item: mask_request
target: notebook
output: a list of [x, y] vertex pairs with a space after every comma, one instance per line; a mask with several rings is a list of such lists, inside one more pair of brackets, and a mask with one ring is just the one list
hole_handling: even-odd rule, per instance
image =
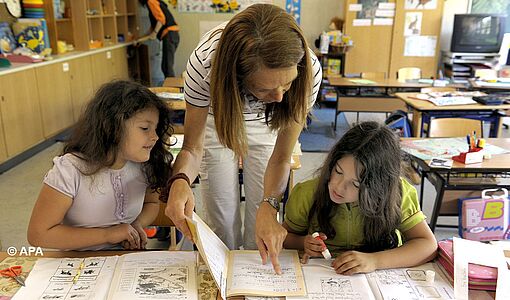
[[[497, 272], [497, 268], [472, 264], [468, 264], [468, 283], [470, 289], [488, 290], [492, 291], [496, 291]], [[449, 240], [442, 240], [438, 242], [438, 263], [443, 269], [449, 280], [453, 283], [454, 275], [454, 265], [453, 242], [450, 238]]]

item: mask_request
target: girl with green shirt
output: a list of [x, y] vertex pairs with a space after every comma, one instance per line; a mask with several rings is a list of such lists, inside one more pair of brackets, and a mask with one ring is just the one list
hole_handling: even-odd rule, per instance
[[304, 250], [303, 263], [307, 262], [309, 257], [319, 257], [324, 249], [323, 243], [311, 237], [311, 233], [318, 232], [329, 250], [335, 252], [342, 251], [331, 264], [337, 273], [347, 275], [370, 272], [379, 269], [416, 266], [435, 258], [437, 246], [436, 239], [425, 221], [425, 217], [419, 207], [416, 189], [401, 177], [401, 152], [398, 138], [390, 129], [375, 122], [363, 122], [350, 129], [332, 149], [321, 169], [319, 177], [296, 185], [291, 194], [285, 209], [284, 227], [289, 231], [284, 243], [285, 248]]

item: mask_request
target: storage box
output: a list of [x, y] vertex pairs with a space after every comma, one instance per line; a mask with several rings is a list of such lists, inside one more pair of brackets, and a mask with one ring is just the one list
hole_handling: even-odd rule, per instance
[[484, 190], [482, 193], [482, 198], [468, 198], [459, 200], [459, 235], [463, 238], [471, 240], [484, 241], [509, 239], [510, 227], [509, 229], [510, 219], [509, 210], [510, 202], [508, 198], [508, 192], [504, 189], [505, 193], [501, 196], [486, 196], [486, 192], [491, 192], [496, 190]]
[[473, 149], [468, 152], [463, 152], [456, 156], [453, 156], [452, 159], [459, 162], [466, 164], [482, 163], [483, 159], [483, 153], [482, 148], [476, 148], [474, 149]]

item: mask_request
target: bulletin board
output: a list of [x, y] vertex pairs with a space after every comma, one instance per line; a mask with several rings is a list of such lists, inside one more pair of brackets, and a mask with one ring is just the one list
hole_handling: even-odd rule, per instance
[[[344, 33], [351, 37], [354, 43], [354, 47], [346, 53], [346, 59], [344, 73], [349, 74], [367, 72], [384, 72], [388, 76], [391, 54], [391, 47], [393, 31], [393, 18], [387, 17], [377, 17], [376, 15], [380, 2], [384, 5], [396, 2], [393, 0], [346, 0]], [[381, 19], [384, 25], [373, 25], [378, 23]]]
[[440, 38], [442, 14], [443, 12], [444, 0], [403, 0], [397, 2], [395, 20], [393, 28], [393, 37], [390, 64], [390, 78], [396, 78], [397, 70], [404, 67], [417, 67], [421, 69], [423, 78], [437, 77], [438, 60], [440, 53]]
[[353, 74], [365, 72], [384, 72], [388, 78], [395, 79], [398, 69], [405, 67], [417, 67], [421, 69], [423, 78], [436, 77], [440, 49], [439, 39], [444, 0], [347, 0], [345, 11], [345, 25], [344, 32], [352, 38], [354, 46], [346, 55], [345, 74]]

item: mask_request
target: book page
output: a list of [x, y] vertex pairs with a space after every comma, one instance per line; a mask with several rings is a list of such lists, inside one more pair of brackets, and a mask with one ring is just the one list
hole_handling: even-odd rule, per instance
[[[380, 296], [384, 299], [397, 300], [440, 299], [454, 299], [454, 291], [451, 285], [443, 278], [440, 270], [435, 268], [434, 263], [427, 263], [417, 267], [380, 270], [366, 274], [368, 280], [376, 297]], [[426, 280], [426, 270], [430, 270], [435, 272], [434, 280], [430, 282]], [[378, 296], [377, 292], [381, 293]]]
[[307, 291], [307, 296], [291, 297], [286, 297], [287, 300], [375, 300], [374, 296], [371, 292], [368, 282], [364, 274], [360, 274], [348, 276], [337, 274], [331, 266], [331, 260], [321, 259], [310, 259], [308, 263], [302, 265]]
[[468, 272], [469, 274], [468, 264], [471, 263], [487, 266], [496, 267], [498, 271], [495, 300], [506, 299], [510, 299], [510, 285], [507, 284], [510, 282], [510, 271], [508, 270], [503, 249], [490, 244], [487, 244], [476, 241], [472, 241], [455, 237], [453, 239], [454, 265], [454, 287], [456, 299], [468, 299], [468, 290], [469, 284]]
[[[108, 257], [72, 258], [44, 258], [38, 259], [26, 280], [26, 286], [19, 289], [12, 299], [15, 300], [38, 299], [106, 299], [115, 268], [118, 259], [117, 255]], [[79, 269], [81, 274], [76, 278]]]
[[192, 232], [194, 241], [202, 257], [209, 269], [218, 287], [222, 298], [226, 300], [227, 278], [228, 257], [229, 249], [199, 216], [195, 213], [193, 213], [193, 219], [187, 219], [187, 224]]
[[304, 280], [298, 255], [297, 250], [284, 250], [280, 252], [279, 259], [282, 271], [282, 275], [277, 275], [274, 270], [272, 265], [269, 261], [266, 265], [262, 264], [261, 258], [259, 252], [255, 250], [250, 251], [244, 250], [230, 250], [228, 271], [227, 296], [244, 295], [275, 296], [279, 296], [306, 295], [306, 290], [304, 284]]
[[108, 299], [116, 300], [133, 299], [131, 300], [155, 299], [198, 300], [198, 295], [196, 273], [196, 269], [197, 257], [195, 252], [189, 251], [152, 251], [127, 254], [120, 257], [117, 266], [111, 285]]

